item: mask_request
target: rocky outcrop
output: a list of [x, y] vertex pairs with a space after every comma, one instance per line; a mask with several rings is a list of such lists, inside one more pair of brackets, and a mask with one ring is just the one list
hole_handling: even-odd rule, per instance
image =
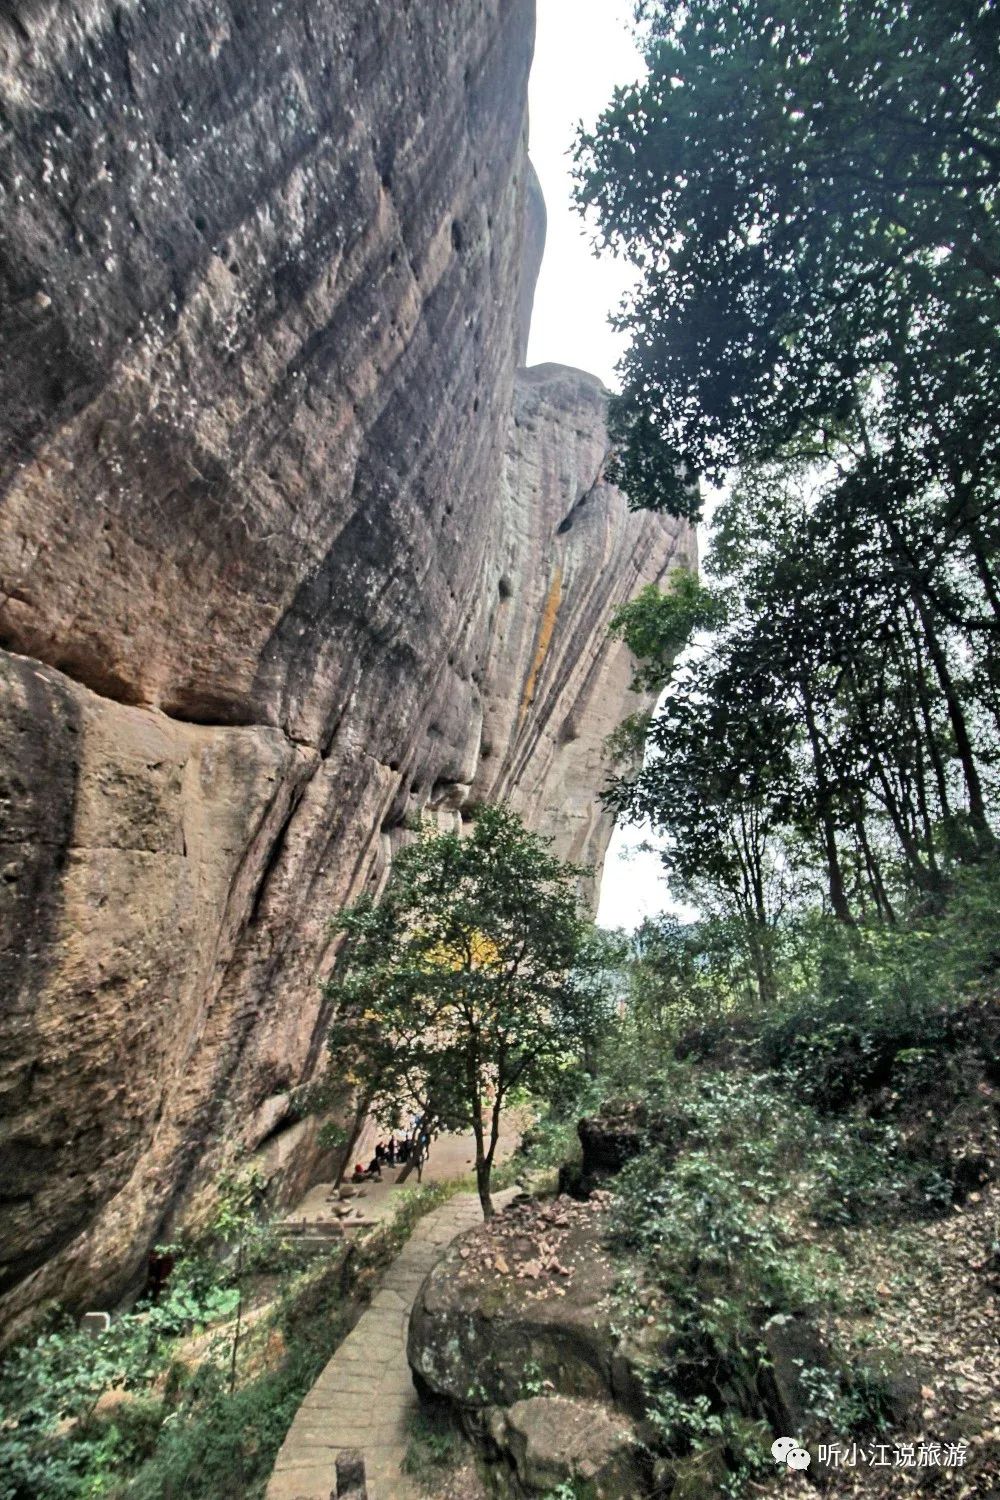
[[645, 1410], [640, 1375], [641, 1351], [617, 1329], [613, 1292], [623, 1267], [613, 1260], [608, 1246], [607, 1194], [596, 1194], [584, 1204], [562, 1196], [550, 1203], [524, 1199], [454, 1243], [434, 1268], [415, 1299], [409, 1326], [408, 1359], [420, 1385], [461, 1409], [482, 1410], [494, 1406], [508, 1407], [540, 1385], [576, 1399], [608, 1401], [637, 1417]]
[[605, 1193], [583, 1204], [561, 1197], [551, 1203], [523, 1200], [454, 1243], [424, 1281], [411, 1310], [407, 1351], [418, 1389], [446, 1402], [493, 1461], [491, 1471], [497, 1480], [507, 1467], [509, 1489], [516, 1495], [546, 1493], [566, 1481], [577, 1486], [574, 1492], [593, 1497], [647, 1493], [641, 1448], [645, 1364], [659, 1361], [661, 1335], [643, 1323], [628, 1335], [616, 1325], [634, 1321], [615, 1293], [624, 1266], [612, 1257], [607, 1234]]
[[[618, 1500], [622, 1496], [637, 1496], [643, 1492], [642, 1447], [632, 1423], [601, 1404], [555, 1396], [535, 1396], [516, 1402], [511, 1408], [495, 1411], [490, 1421], [489, 1434], [500, 1455], [508, 1460], [517, 1493], [550, 1495], [561, 1486], [570, 1486], [573, 1494], [584, 1500]], [[494, 1479], [499, 1478], [495, 1465], [491, 1468]]]
[[517, 358], [519, 366], [526, 363], [535, 292], [544, 252], [547, 228], [547, 212], [540, 182], [529, 161], [526, 183], [522, 246], [522, 274], [520, 283], [517, 331]]
[[629, 689], [635, 666], [624, 644], [608, 640], [607, 625], [612, 611], [648, 581], [660, 580], [672, 564], [695, 564], [694, 536], [689, 528], [666, 517], [630, 511], [622, 494], [602, 478], [607, 455], [606, 394], [598, 378], [554, 364], [518, 371], [515, 386], [513, 428], [506, 460], [500, 531], [495, 546], [497, 598], [483, 687], [483, 731], [471, 799], [510, 801], [535, 829], [552, 836], [560, 856], [594, 868], [586, 893], [596, 908], [597, 885], [613, 822], [595, 794], [609, 773], [604, 742], [625, 715], [641, 705]]
[[611, 1100], [604, 1103], [599, 1114], [578, 1120], [577, 1131], [581, 1148], [580, 1160], [562, 1163], [559, 1172], [559, 1191], [580, 1199], [586, 1199], [643, 1150], [649, 1125], [649, 1112], [643, 1101], [629, 1100]]
[[294, 1116], [294, 1091], [316, 1068], [326, 1022], [319, 984], [332, 964], [329, 915], [381, 878], [413, 812], [456, 823], [484, 799], [507, 798], [566, 855], [599, 866], [611, 826], [593, 797], [602, 780], [601, 742], [626, 705], [629, 661], [604, 639], [608, 610], [691, 551], [690, 533], [663, 518], [635, 516], [601, 478], [605, 441], [602, 391], [590, 377], [545, 366], [513, 376], [532, 277], [523, 275], [527, 181], [524, 99], [532, 32], [531, 0], [373, 0], [369, 3], [69, 0], [13, 0], [0, 11], [0, 628], [5, 689], [0, 707], [0, 960], [6, 1011], [0, 1054], [1, 1302], [10, 1317], [50, 1296], [110, 1301], [137, 1279], [149, 1244], [205, 1211], [213, 1176], [235, 1150], [252, 1157], [286, 1196], [316, 1167], [312, 1125]]

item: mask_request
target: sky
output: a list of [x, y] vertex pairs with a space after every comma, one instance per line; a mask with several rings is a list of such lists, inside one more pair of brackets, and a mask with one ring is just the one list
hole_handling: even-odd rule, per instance
[[[536, 50], [530, 85], [530, 153], [542, 185], [548, 216], [546, 248], [535, 297], [527, 363], [555, 362], [575, 366], [599, 375], [609, 387], [616, 384], [614, 367], [624, 348], [624, 338], [609, 327], [608, 316], [616, 309], [631, 280], [629, 269], [608, 255], [596, 259], [591, 245], [593, 234], [571, 203], [571, 164], [568, 154], [578, 120], [590, 126], [609, 101], [614, 85], [633, 82], [644, 68], [630, 36], [634, 0], [538, 0]], [[640, 849], [650, 830], [616, 829], [605, 866], [598, 920], [602, 926], [633, 928], [645, 917], [667, 908], [677, 910], [662, 878], [658, 855]]]
[[530, 153], [542, 185], [548, 216], [546, 249], [535, 298], [528, 354], [529, 365], [551, 361], [585, 369], [614, 385], [614, 366], [624, 347], [624, 338], [608, 327], [608, 315], [616, 309], [632, 278], [626, 266], [609, 255], [596, 259], [591, 248], [592, 232], [571, 204], [572, 179], [569, 152], [579, 120], [592, 126], [617, 84], [635, 81], [644, 68], [629, 33], [634, 0], [538, 0], [535, 57], [529, 86]]

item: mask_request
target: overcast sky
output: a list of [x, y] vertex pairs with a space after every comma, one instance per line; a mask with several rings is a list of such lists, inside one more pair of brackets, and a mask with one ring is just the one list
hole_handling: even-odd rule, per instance
[[588, 370], [611, 385], [624, 340], [608, 327], [608, 316], [617, 306], [631, 278], [624, 264], [607, 255], [597, 260], [591, 248], [592, 234], [571, 204], [571, 163], [569, 153], [578, 120], [591, 126], [610, 98], [614, 84], [635, 80], [644, 66], [632, 43], [630, 28], [633, 0], [538, 0], [535, 58], [530, 83], [530, 153], [542, 185], [548, 213], [546, 249], [536, 293], [528, 354], [529, 363], [557, 362]]
[[[627, 269], [608, 255], [597, 260], [591, 248], [592, 234], [571, 204], [570, 148], [579, 119], [589, 126], [609, 101], [614, 86], [639, 78], [644, 65], [631, 40], [632, 0], [538, 0], [537, 37], [530, 91], [530, 150], [545, 196], [548, 219], [546, 249], [535, 299], [528, 355], [529, 363], [554, 362], [576, 366], [599, 375], [609, 386], [615, 383], [614, 367], [624, 343], [608, 326], [608, 315], [616, 309], [630, 279]], [[636, 848], [648, 834], [617, 829], [609, 851], [598, 918], [602, 925], [632, 928], [646, 916], [671, 905], [656, 855]]]

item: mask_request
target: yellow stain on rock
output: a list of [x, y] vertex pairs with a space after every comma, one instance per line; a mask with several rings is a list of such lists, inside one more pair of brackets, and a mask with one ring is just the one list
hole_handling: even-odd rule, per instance
[[521, 701], [519, 722], [522, 722], [529, 708], [533, 702], [538, 678], [551, 643], [562, 595], [562, 568], [557, 564], [552, 577], [543, 609], [538, 632], [536, 649]]

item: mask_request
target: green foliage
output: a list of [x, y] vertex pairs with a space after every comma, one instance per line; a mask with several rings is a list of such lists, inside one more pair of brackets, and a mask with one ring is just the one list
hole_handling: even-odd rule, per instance
[[266, 1182], [258, 1168], [226, 1172], [219, 1179], [216, 1190], [216, 1211], [211, 1233], [212, 1237], [230, 1243], [237, 1243], [262, 1226], [264, 1221]]
[[542, 1377], [542, 1369], [537, 1360], [532, 1359], [527, 1361], [522, 1372], [519, 1395], [518, 1399], [526, 1399], [537, 1396], [552, 1390], [552, 1382]]
[[632, 87], [619, 89], [592, 134], [581, 134], [577, 155], [580, 204], [596, 209], [605, 242], [639, 268], [640, 284], [621, 320], [632, 336], [616, 418], [625, 444], [619, 471], [635, 502], [684, 510], [691, 473], [719, 477], [728, 466], [791, 448], [828, 454], [851, 421], [860, 396], [877, 372], [880, 414], [906, 447], [911, 474], [942, 476], [959, 453], [975, 455], [964, 484], [988, 480], [997, 449], [986, 439], [998, 401], [992, 375], [983, 379], [998, 321], [1000, 238], [997, 228], [997, 21], [993, 11], [938, 1], [915, 9], [893, 0], [866, 7], [751, 2], [734, 9], [720, 0], [655, 0], [643, 5], [648, 75]]
[[566, 1479], [554, 1489], [545, 1493], [539, 1500], [579, 1500], [584, 1488], [583, 1481], [577, 1481]]
[[[75, 1500], [81, 1496], [118, 1495], [127, 1473], [141, 1467], [145, 1477], [136, 1493], [162, 1496], [168, 1474], [176, 1492], [213, 1498], [223, 1492], [219, 1475], [243, 1473], [247, 1488], [233, 1494], [251, 1494], [253, 1475], [265, 1478], [290, 1414], [281, 1404], [277, 1376], [257, 1398], [234, 1389], [240, 1333], [239, 1315], [246, 1279], [263, 1270], [295, 1273], [296, 1257], [286, 1257], [263, 1217], [263, 1182], [255, 1171], [225, 1173], [218, 1185], [218, 1209], [203, 1244], [160, 1246], [175, 1257], [175, 1264], [161, 1297], [116, 1317], [107, 1333], [91, 1338], [64, 1315], [45, 1333], [8, 1351], [0, 1367], [0, 1496], [4, 1500]], [[209, 1340], [194, 1378], [170, 1374], [178, 1341], [216, 1326], [228, 1331]], [[114, 1389], [128, 1394], [106, 1412], [97, 1408], [100, 1397]], [[256, 1398], [260, 1403], [249, 1444], [242, 1429]], [[302, 1393], [293, 1373], [285, 1372], [296, 1403]], [[149, 1392], [163, 1388], [167, 1394], [151, 1399]]]
[[320, 1128], [317, 1137], [317, 1144], [324, 1150], [340, 1148], [346, 1146], [350, 1139], [350, 1134], [344, 1126], [334, 1121], [326, 1121]]
[[[655, 1047], [670, 1039], [675, 1041], [695, 1028], [726, 1024], [757, 1011], [756, 971], [741, 924], [733, 918], [719, 915], [684, 923], [672, 914], [645, 919], [633, 935], [627, 1025]], [[769, 954], [775, 964], [789, 945], [784, 930], [769, 935]]]
[[700, 580], [697, 573], [685, 568], [675, 568], [669, 575], [666, 590], [661, 590], [654, 584], [647, 584], [634, 599], [618, 607], [610, 622], [610, 634], [623, 640], [639, 663], [631, 685], [634, 691], [661, 691], [671, 679], [676, 658], [697, 631], [713, 629], [722, 622], [722, 603]]
[[0, 1367], [0, 1495], [3, 1500], [64, 1500], [109, 1492], [115, 1473], [143, 1456], [152, 1444], [154, 1430], [167, 1413], [160, 1403], [123, 1404], [107, 1419], [96, 1414], [98, 1399], [111, 1388], [138, 1393], [147, 1389], [168, 1363], [170, 1344], [177, 1336], [207, 1326], [234, 1311], [239, 1292], [225, 1284], [219, 1268], [196, 1254], [180, 1259], [162, 1301], [116, 1318], [108, 1332], [95, 1339], [64, 1318], [50, 1331], [9, 1351]]
[[467, 837], [427, 834], [400, 852], [385, 894], [378, 903], [366, 898], [339, 916], [335, 925], [347, 935], [345, 952], [329, 991], [337, 1012], [328, 1038], [333, 1064], [386, 1125], [397, 1124], [403, 1108], [416, 1103], [429, 1123], [474, 1131], [480, 1197], [489, 1213], [489, 1186], [502, 1109], [513, 1090], [543, 1090], [599, 1032], [606, 1010], [607, 944], [589, 936], [576, 911], [575, 883], [580, 871], [559, 861], [509, 811], [484, 806]]
[[[165, 1500], [183, 1495], [189, 1500], [259, 1500], [292, 1417], [351, 1323], [351, 1290], [357, 1278], [392, 1259], [418, 1219], [462, 1185], [458, 1182], [400, 1191], [398, 1210], [346, 1263], [343, 1249], [313, 1260], [305, 1271], [286, 1267], [280, 1296], [261, 1333], [280, 1329], [287, 1351], [278, 1367], [231, 1384], [231, 1338], [209, 1340], [194, 1371], [172, 1361], [178, 1347], [176, 1335], [197, 1330], [231, 1314], [235, 1287], [225, 1285], [234, 1268], [192, 1253], [180, 1259], [161, 1303], [118, 1318], [107, 1335], [95, 1340], [80, 1333], [68, 1322], [8, 1354], [0, 1371], [0, 1494], [4, 1500], [77, 1500], [84, 1496], [131, 1500]], [[258, 1222], [253, 1179], [229, 1179], [219, 1220], [239, 1235]], [[136, 1393], [131, 1400], [95, 1415], [97, 1398], [114, 1385]], [[163, 1395], [143, 1395], [153, 1387]]]
[[536, 1127], [529, 1149], [551, 1152], [572, 1142], [568, 1122], [605, 1099], [612, 1117], [620, 1111], [620, 1096], [639, 1100], [645, 1146], [613, 1182], [613, 1241], [622, 1266], [619, 1317], [645, 1347], [650, 1426], [679, 1486], [710, 1486], [712, 1494], [745, 1495], [769, 1450], [766, 1324], [795, 1319], [824, 1329], [825, 1361], [803, 1367], [799, 1393], [819, 1429], [861, 1435], [884, 1431], [893, 1418], [889, 1379], [876, 1360], [849, 1355], [830, 1334], [830, 1317], [856, 1298], [850, 1232], [895, 1236], [901, 1221], [941, 1215], [960, 1197], [983, 1159], [962, 1134], [980, 1128], [987, 1155], [995, 1151], [995, 1115], [979, 1084], [995, 1070], [995, 1018], [978, 991], [996, 965], [994, 931], [982, 921], [996, 900], [995, 874], [989, 861], [964, 870], [943, 910], [916, 912], [908, 924], [848, 929], [830, 918], [807, 913], [777, 956], [774, 1006], [762, 1011], [732, 980], [732, 968], [705, 965], [705, 923], [647, 922], [633, 939], [628, 1001], [601, 1048], [589, 1087]]
[[183, 1405], [163, 1428], [155, 1453], [122, 1491], [127, 1500], [161, 1500], [167, 1495], [185, 1496], [187, 1500], [216, 1500], [221, 1495], [248, 1497], [262, 1494], [279, 1446], [312, 1379], [319, 1372], [312, 1360], [300, 1359], [235, 1391], [230, 1391], [223, 1371], [204, 1370], [186, 1409]]
[[465, 1446], [448, 1412], [440, 1407], [423, 1407], [410, 1418], [408, 1448], [402, 1464], [403, 1472], [411, 1476], [424, 1488], [432, 1488], [450, 1470], [458, 1466], [465, 1454]]
[[612, 767], [623, 768], [633, 768], [642, 763], [651, 717], [650, 712], [637, 712], [626, 716], [606, 738], [604, 746], [605, 757]]
[[[719, 1494], [741, 1494], [771, 1444], [759, 1394], [767, 1360], [760, 1332], [769, 1320], [796, 1317], [839, 1306], [844, 1268], [837, 1254], [803, 1229], [897, 1216], [910, 1176], [892, 1129], [823, 1115], [790, 1097], [781, 1077], [669, 1064], [649, 1096], [648, 1148], [625, 1167], [615, 1186], [614, 1229], [620, 1250], [639, 1257], [644, 1277], [657, 1291], [652, 1304], [660, 1342], [647, 1370], [652, 1425], [665, 1452], [694, 1463], [723, 1464], [713, 1479]], [[883, 1419], [874, 1378], [835, 1357], [833, 1365], [814, 1370], [802, 1384], [817, 1420], [836, 1413], [838, 1432], [869, 1431]], [[635, 1289], [623, 1292], [623, 1312], [634, 1308]]]
[[819, 1422], [833, 1432], [887, 1431], [892, 1426], [892, 1407], [886, 1377], [882, 1372], [860, 1365], [845, 1371], [832, 1371], [826, 1367], [804, 1365], [799, 1377], [808, 1398], [809, 1408]]
[[[605, 242], [634, 261], [640, 285], [621, 322], [632, 336], [614, 417], [622, 446], [617, 467], [634, 503], [688, 512], [694, 478], [735, 481], [714, 519], [708, 600], [720, 599], [712, 640], [685, 659], [650, 727], [645, 765], [635, 754], [636, 724], [618, 738], [633, 764], [611, 784], [611, 806], [662, 831], [667, 869], [677, 894], [738, 925], [762, 1009], [776, 1003], [786, 917], [821, 907], [846, 926], [891, 926], [946, 909], [967, 867], [994, 861], [1000, 800], [1000, 644], [998, 379], [992, 353], [1000, 327], [1000, 149], [995, 14], [937, 3], [915, 9], [893, 0], [870, 7], [652, 0], [641, 7], [648, 75], [617, 93], [594, 132], [578, 140], [579, 200], [597, 211]], [[705, 592], [682, 580], [675, 598], [646, 591], [620, 614], [619, 625], [644, 664], [641, 685], [663, 686], [672, 648]]]

